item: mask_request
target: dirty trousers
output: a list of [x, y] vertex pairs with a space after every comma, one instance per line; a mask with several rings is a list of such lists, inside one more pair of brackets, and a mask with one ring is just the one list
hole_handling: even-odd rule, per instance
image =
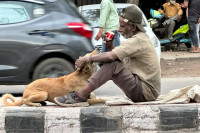
[[120, 61], [118, 60], [113, 61], [115, 62], [104, 63], [102, 67], [88, 79], [88, 81], [91, 85], [94, 90], [98, 88], [109, 80], [112, 80], [118, 87], [122, 89], [122, 90], [126, 95], [126, 96], [134, 102], [142, 102], [146, 101], [143, 94], [141, 85], [141, 81], [137, 75], [132, 73], [129, 69], [125, 68], [124, 64]]

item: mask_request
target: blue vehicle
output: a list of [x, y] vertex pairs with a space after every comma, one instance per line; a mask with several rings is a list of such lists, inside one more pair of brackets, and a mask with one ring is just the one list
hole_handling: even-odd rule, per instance
[[[192, 41], [190, 37], [189, 36], [189, 32], [188, 34], [189, 28], [189, 27], [187, 23], [187, 22], [188, 21], [183, 19], [180, 23], [178, 23], [174, 29], [175, 30], [172, 36], [173, 38], [173, 40], [169, 40], [168, 38], [162, 38], [160, 34], [160, 37], [159, 34], [156, 34], [159, 39], [161, 46], [165, 46], [167, 44], [175, 44], [173, 43], [177, 44], [177, 47], [179, 47], [179, 45], [183, 43], [185, 44], [187, 48], [190, 48], [191, 46]], [[152, 17], [152, 18], [148, 20], [149, 22], [149, 24], [152, 29], [155, 33], [158, 31], [158, 28], [165, 28], [163, 27], [162, 27], [162, 23], [164, 16], [157, 11], [152, 9], [150, 9], [150, 13]]]

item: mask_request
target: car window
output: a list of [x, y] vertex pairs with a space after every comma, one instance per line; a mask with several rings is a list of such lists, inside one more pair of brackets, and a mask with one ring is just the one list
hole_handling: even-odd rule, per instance
[[10, 4], [4, 4], [0, 6], [0, 24], [4, 24], [13, 23], [21, 22], [29, 20], [29, 17], [25, 9], [21, 6]]
[[[100, 9], [86, 9], [81, 11], [83, 16], [84, 16], [91, 25], [93, 27], [98, 27], [98, 25], [100, 14]], [[123, 8], [117, 8], [118, 16], [119, 14], [119, 17], [122, 12]], [[146, 26], [146, 24], [144, 20], [142, 20], [142, 25], [145, 26]]]
[[30, 20], [41, 16], [45, 14], [45, 11], [43, 5], [35, 3], [26, 2], [18, 1], [1, 1], [0, 4], [0, 24], [10, 24], [22, 22]]
[[82, 13], [82, 14], [87, 20], [91, 25], [93, 27], [98, 27], [98, 25], [100, 14], [100, 9], [85, 9], [87, 10], [83, 10]]

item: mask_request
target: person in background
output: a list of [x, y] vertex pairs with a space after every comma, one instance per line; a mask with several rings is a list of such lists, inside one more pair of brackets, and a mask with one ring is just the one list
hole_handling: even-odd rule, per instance
[[167, 36], [169, 39], [169, 40], [173, 41], [173, 36], [172, 38], [174, 28], [176, 23], [175, 21], [179, 21], [178, 22], [181, 20], [181, 16], [183, 13], [183, 12], [179, 3], [176, 3], [176, 0], [171, 0], [168, 2], [163, 4], [161, 8], [160, 7], [158, 11], [165, 16], [165, 21], [162, 23], [164, 27], [166, 27]]
[[118, 31], [128, 40], [119, 46], [117, 47], [112, 47], [113, 41], [106, 41], [106, 43], [109, 48], [113, 48], [111, 51], [102, 53], [88, 57], [88, 56], [81, 57], [77, 60], [75, 64], [80, 70], [88, 63], [99, 62], [103, 62], [104, 64], [101, 68], [92, 75], [88, 80], [88, 84], [76, 92], [74, 91], [66, 95], [61, 96], [54, 99], [57, 104], [61, 106], [82, 106], [86, 105], [88, 95], [93, 91], [98, 88], [109, 80], [112, 80], [118, 87], [122, 89], [126, 96], [134, 102], [155, 101], [160, 94], [161, 84], [161, 70], [159, 60], [156, 53], [155, 49], [143, 26], [142, 25], [142, 13], [136, 5], [132, 5], [127, 7], [123, 10], [120, 19], [119, 17], [120, 26]]
[[200, 1], [198, 0], [184, 0], [184, 2], [181, 6], [184, 8], [188, 8], [187, 15], [188, 23], [189, 27], [189, 31], [192, 41], [192, 50], [190, 52], [194, 53], [198, 53], [200, 52], [199, 47], [199, 33], [200, 17]]
[[[117, 9], [113, 1], [114, 0], [103, 0], [101, 1], [100, 10], [100, 14], [99, 27], [99, 31], [94, 39], [98, 41], [105, 33], [105, 32], [110, 31], [114, 33], [115, 34], [114, 37], [114, 47], [119, 46], [120, 44], [120, 36], [117, 30], [118, 30], [119, 26], [119, 17], [117, 11]], [[109, 51], [104, 42], [103, 41], [102, 48], [101, 52], [105, 52]]]

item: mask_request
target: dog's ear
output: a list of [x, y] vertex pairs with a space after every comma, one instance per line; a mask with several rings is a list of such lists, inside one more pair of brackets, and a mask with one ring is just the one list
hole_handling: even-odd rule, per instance
[[97, 49], [96, 48], [93, 52], [86, 54], [86, 56], [95, 55], [99, 53], [100, 51]]
[[89, 55], [95, 55], [99, 53], [100, 51], [97, 49], [96, 49]]
[[81, 71], [82, 73], [86, 74], [91, 72], [90, 68], [91, 70], [92, 68], [91, 69], [91, 64], [87, 63]]
[[[83, 68], [81, 71], [81, 73], [88, 74], [86, 73], [90, 73], [94, 71], [94, 67], [96, 67], [96, 64], [92, 63], [94, 64], [87, 63]], [[100, 51], [97, 49], [94, 50], [94, 51], [90, 53], [85, 55], [86, 56], [95, 55], [99, 53]]]

